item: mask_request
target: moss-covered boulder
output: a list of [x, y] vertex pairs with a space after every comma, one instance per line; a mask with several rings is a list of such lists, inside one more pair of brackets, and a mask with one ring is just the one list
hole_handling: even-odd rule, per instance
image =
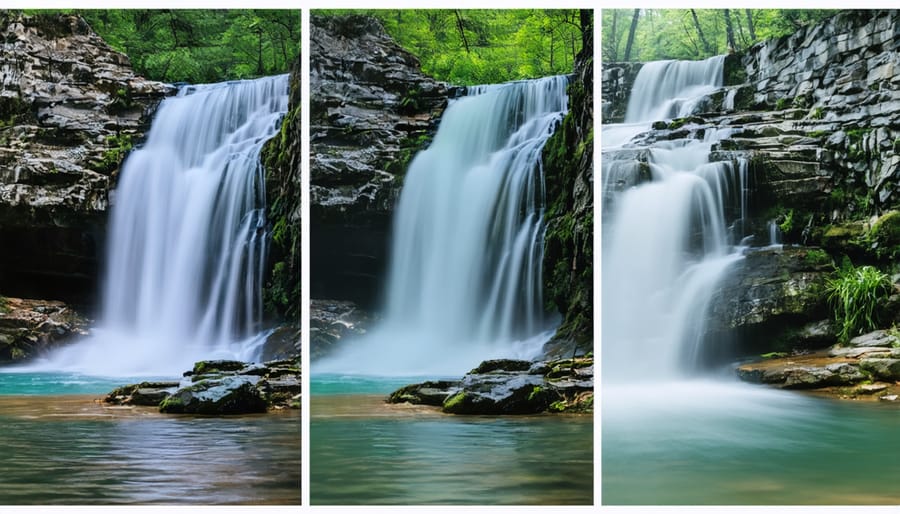
[[266, 412], [267, 404], [261, 392], [256, 386], [260, 378], [252, 376], [227, 376], [219, 379], [204, 379], [193, 383], [186, 387], [182, 387], [166, 398], [159, 405], [159, 411], [165, 413], [194, 414], [208, 414], [215, 415], [257, 413]]

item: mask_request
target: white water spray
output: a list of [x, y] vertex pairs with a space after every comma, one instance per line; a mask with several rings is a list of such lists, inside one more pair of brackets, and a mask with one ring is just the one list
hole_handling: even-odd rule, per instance
[[277, 132], [288, 101], [288, 75], [260, 79], [184, 87], [177, 96], [162, 101], [144, 146], [130, 154], [122, 167], [111, 216], [101, 319], [93, 337], [57, 352], [41, 367], [107, 375], [179, 375], [197, 360], [213, 358], [255, 359], [262, 341], [260, 292], [267, 250], [264, 174], [258, 157], [263, 144]]
[[555, 320], [545, 318], [542, 289], [544, 185], [540, 159], [542, 148], [567, 109], [566, 77], [559, 76], [536, 80], [470, 88], [468, 96], [450, 102], [431, 147], [419, 153], [411, 163], [395, 214], [385, 320], [375, 332], [360, 340], [348, 342], [340, 354], [314, 363], [315, 372], [340, 372], [377, 375], [458, 374], [467, 371], [484, 359], [500, 357], [532, 358], [548, 338]]

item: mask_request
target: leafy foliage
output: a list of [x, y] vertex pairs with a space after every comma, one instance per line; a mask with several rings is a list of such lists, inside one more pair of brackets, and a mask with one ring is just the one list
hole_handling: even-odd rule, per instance
[[846, 262], [825, 285], [829, 303], [833, 307], [835, 319], [839, 326], [839, 340], [844, 342], [867, 331], [877, 328], [878, 316], [878, 307], [886, 301], [892, 290], [892, 283], [888, 275], [871, 266], [856, 267]]
[[494, 83], [559, 74], [571, 73], [575, 58], [582, 47], [582, 29], [578, 10], [522, 9], [479, 10], [437, 9], [407, 10], [393, 9], [371, 10], [329, 10], [315, 10], [322, 15], [363, 14], [379, 18], [387, 33], [403, 47], [419, 58], [423, 71], [440, 80], [463, 85]]
[[172, 82], [204, 83], [232, 79], [249, 78], [286, 72], [292, 60], [296, 59], [300, 49], [301, 22], [299, 10], [252, 10], [138, 9], [74, 10], [70, 9], [62, 11], [82, 16], [111, 47], [128, 55], [136, 72], [150, 79]]
[[[802, 26], [818, 22], [836, 13], [836, 10], [817, 9], [644, 9], [640, 11], [632, 48], [628, 61], [648, 61], [668, 59], [700, 59], [729, 52], [728, 35], [728, 24], [732, 27], [734, 50], [740, 52], [760, 41], [793, 33]], [[603, 9], [602, 53], [604, 62], [615, 62], [625, 59], [625, 51], [633, 19], [634, 9]]]

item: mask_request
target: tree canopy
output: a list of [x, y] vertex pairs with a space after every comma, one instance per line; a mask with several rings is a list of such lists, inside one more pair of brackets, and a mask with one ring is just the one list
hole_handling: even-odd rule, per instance
[[320, 15], [365, 14], [380, 19], [387, 33], [403, 47], [419, 58], [423, 71], [439, 80], [462, 85], [493, 83], [573, 72], [575, 56], [581, 49], [581, 26], [578, 9], [524, 9], [482, 10], [438, 9], [405, 10], [395, 9], [369, 10], [329, 10], [312, 11]]
[[[301, 19], [299, 10], [254, 10], [138, 9], [74, 10], [70, 9], [63, 12], [81, 15], [111, 47], [128, 55], [136, 72], [148, 78], [161, 81], [200, 83], [261, 76], [287, 72], [291, 61], [299, 55], [301, 36]], [[31, 10], [26, 13], [44, 12]]]
[[668, 59], [701, 59], [733, 51], [738, 52], [745, 50], [759, 41], [792, 33], [804, 25], [815, 23], [835, 14], [837, 10], [819, 9], [605, 9], [602, 13], [602, 57], [605, 62], [626, 61], [648, 61]]

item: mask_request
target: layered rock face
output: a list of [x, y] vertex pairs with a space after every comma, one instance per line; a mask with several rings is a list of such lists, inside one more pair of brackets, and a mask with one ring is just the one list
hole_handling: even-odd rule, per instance
[[20, 361], [30, 356], [37, 355], [76, 335], [85, 335], [90, 321], [61, 302], [0, 297], [0, 363]]
[[10, 295], [61, 299], [87, 303], [96, 288], [98, 261], [104, 237], [105, 220], [116, 171], [131, 146], [138, 143], [149, 124], [153, 110], [168, 90], [164, 84], [135, 77], [126, 56], [109, 48], [80, 17], [61, 15], [21, 16], [2, 11], [0, 21], [0, 219], [0, 290]]
[[313, 16], [311, 22], [310, 132], [311, 264], [311, 296], [321, 298], [342, 298], [370, 306], [376, 301], [386, 265], [391, 214], [408, 162], [417, 151], [424, 148], [436, 129], [438, 120], [453, 89], [422, 74], [417, 59], [390, 39], [377, 20], [361, 16], [331, 17]]
[[592, 351], [593, 345], [593, 138], [593, 28], [590, 11], [582, 11], [583, 46], [576, 62], [574, 78], [569, 87], [569, 111], [562, 125], [544, 147], [544, 166], [547, 201], [545, 248], [543, 268], [545, 297], [563, 316], [563, 323], [545, 349], [548, 356], [556, 358]]

